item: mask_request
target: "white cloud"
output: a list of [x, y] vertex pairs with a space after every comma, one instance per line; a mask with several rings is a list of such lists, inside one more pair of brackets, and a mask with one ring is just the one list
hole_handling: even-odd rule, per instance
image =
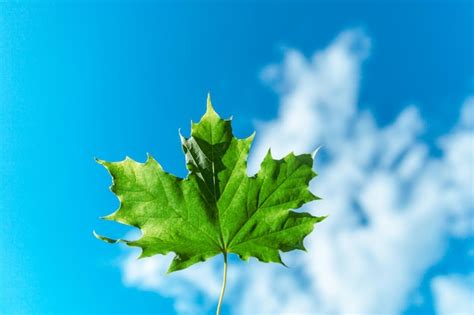
[[432, 280], [431, 286], [437, 301], [435, 304], [437, 314], [442, 315], [470, 315], [474, 314], [474, 274], [466, 276], [453, 275], [443, 276], [439, 276]]
[[[220, 292], [220, 275], [221, 271], [216, 269], [218, 267], [215, 261], [217, 257], [207, 264], [200, 264], [198, 272], [194, 268], [185, 270], [171, 275], [166, 274], [168, 267], [174, 255], [169, 255], [137, 260], [139, 254], [139, 250], [132, 250], [124, 259], [121, 264], [123, 275], [123, 280], [126, 285], [137, 287], [144, 290], [160, 292], [163, 296], [175, 298], [175, 309], [181, 314], [195, 314], [201, 312], [202, 309], [206, 309], [214, 306], [214, 297], [218, 296]], [[200, 294], [204, 291], [206, 294]]]
[[[309, 60], [296, 50], [287, 50], [282, 65], [272, 65], [263, 71], [262, 77], [272, 84], [280, 92], [281, 100], [278, 118], [270, 122], [260, 123], [257, 129], [258, 135], [257, 144], [253, 149], [254, 157], [253, 162], [258, 161], [264, 156], [268, 147], [272, 147], [272, 153], [278, 156], [282, 156], [288, 152], [293, 151], [299, 153], [314, 149], [322, 143], [326, 146], [337, 147], [337, 142], [345, 137], [346, 127], [353, 116], [356, 109], [354, 105], [359, 87], [360, 62], [367, 56], [371, 41], [359, 31], [341, 33], [336, 40], [325, 50], [317, 53]], [[256, 171], [256, 164], [250, 166], [252, 171]]]
[[[258, 162], [269, 147], [277, 157], [291, 151], [308, 152], [322, 144], [322, 159], [316, 162], [316, 169], [320, 175], [312, 184], [313, 191], [325, 199], [309, 206], [305, 210], [322, 209], [313, 213], [330, 215], [305, 242], [309, 253], [296, 252], [285, 254], [284, 259], [291, 268], [253, 262], [232, 264], [230, 286], [226, 300], [237, 314], [264, 313], [337, 313], [398, 314], [407, 307], [410, 295], [418, 288], [425, 272], [441, 258], [451, 237], [473, 236], [474, 198], [473, 188], [474, 98], [468, 99], [463, 106], [459, 122], [449, 134], [440, 138], [441, 157], [431, 157], [428, 146], [419, 138], [425, 124], [418, 109], [414, 105], [404, 109], [392, 124], [379, 127], [370, 112], [358, 110], [357, 103], [362, 65], [370, 50], [370, 40], [362, 31], [353, 30], [342, 33], [325, 49], [308, 58], [295, 50], [287, 50], [281, 64], [272, 65], [262, 71], [262, 78], [275, 88], [280, 97], [279, 116], [272, 121], [260, 122], [257, 127], [257, 137], [249, 165], [251, 172], [257, 170]], [[136, 261], [132, 254], [123, 262], [124, 280], [127, 284], [174, 297], [178, 312], [203, 312], [212, 308], [218, 294], [221, 273], [220, 258], [168, 277], [163, 274], [169, 258], [158, 257]]]

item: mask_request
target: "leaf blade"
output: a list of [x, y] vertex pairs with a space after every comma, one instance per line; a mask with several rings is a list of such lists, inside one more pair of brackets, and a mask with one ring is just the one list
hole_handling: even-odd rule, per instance
[[315, 217], [308, 213], [291, 211], [319, 198], [309, 191], [309, 182], [317, 175], [312, 168], [314, 157], [309, 154], [295, 155], [291, 153], [279, 160], [272, 159], [270, 151], [262, 162], [259, 172], [250, 178], [247, 174], [247, 160], [255, 134], [245, 139], [237, 139], [232, 132], [231, 120], [224, 120], [215, 111], [208, 96], [206, 112], [199, 122], [192, 124], [190, 138], [180, 136], [188, 174], [187, 178], [179, 178], [164, 171], [160, 164], [150, 155], [143, 164], [128, 158], [119, 162], [97, 161], [107, 169], [112, 178], [111, 190], [120, 201], [120, 208], [104, 218], [141, 229], [142, 237], [135, 241], [117, 240], [93, 233], [97, 238], [109, 243], [123, 242], [142, 249], [141, 258], [174, 252], [175, 256], [167, 272], [180, 270], [219, 254], [235, 253], [244, 260], [254, 257], [261, 261], [283, 263], [279, 253], [296, 249], [304, 250], [303, 240], [324, 217]]

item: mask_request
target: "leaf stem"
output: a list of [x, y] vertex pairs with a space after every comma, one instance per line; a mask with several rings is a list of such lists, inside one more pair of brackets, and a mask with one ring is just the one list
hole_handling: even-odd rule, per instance
[[222, 303], [225, 291], [227, 278], [227, 252], [225, 252], [223, 253], [224, 259], [224, 264], [223, 279], [221, 291], [219, 299], [217, 308], [216, 315], [220, 315]]

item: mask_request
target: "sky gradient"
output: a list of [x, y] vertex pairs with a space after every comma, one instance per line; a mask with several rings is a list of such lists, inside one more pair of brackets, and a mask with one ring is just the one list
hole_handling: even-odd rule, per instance
[[[148, 151], [169, 171], [180, 176], [186, 175], [177, 129], [188, 134], [190, 120], [198, 120], [204, 112], [207, 92], [211, 91], [214, 107], [223, 117], [234, 116], [234, 134], [245, 138], [257, 128], [257, 150], [269, 145], [290, 148], [268, 130], [283, 130], [284, 113], [307, 78], [326, 78], [320, 62], [310, 59], [319, 52], [332, 61], [331, 47], [339, 48], [344, 57], [343, 74], [333, 85], [314, 86], [315, 90], [346, 92], [348, 106], [340, 105], [351, 123], [364, 111], [370, 113], [381, 135], [412, 105], [418, 114], [407, 114], [407, 130], [422, 121], [423, 131], [417, 132], [413, 143], [426, 145], [429, 162], [445, 158], [438, 139], [466, 131], [472, 149], [472, 113], [460, 122], [462, 107], [469, 113], [469, 99], [474, 93], [473, 2], [393, 2], [382, 4], [370, 2], [305, 2], [296, 4], [282, 1], [276, 3], [170, 2], [120, 3], [0, 3], [0, 221], [2, 254], [0, 258], [0, 314], [129, 314], [172, 313], [180, 307], [182, 293], [169, 293], [144, 287], [142, 282], [126, 281], [129, 251], [117, 246], [107, 246], [93, 238], [92, 229], [119, 237], [130, 231], [126, 228], [97, 218], [116, 209], [118, 202], [108, 190], [111, 178], [93, 157], [114, 161], [122, 160], [126, 155], [143, 162]], [[435, 289], [461, 283], [456, 289], [468, 286], [468, 297], [472, 297], [474, 253], [472, 219], [472, 166], [462, 165], [468, 180], [463, 197], [467, 204], [459, 211], [467, 213], [467, 233], [440, 237], [444, 249], [417, 273], [420, 277], [408, 300], [400, 302], [398, 314], [431, 313], [440, 309]], [[315, 192], [327, 199], [332, 195], [319, 188], [330, 182], [330, 168], [341, 154], [337, 145], [332, 152], [330, 141], [340, 130], [328, 125], [341, 119], [317, 113], [314, 117], [332, 117], [327, 124], [307, 127], [314, 131], [299, 148], [304, 148], [313, 141], [329, 148], [321, 153], [322, 165]], [[208, 307], [206, 291], [187, 284], [202, 312], [213, 312], [214, 299]], [[332, 99], [303, 94], [309, 108], [323, 108], [321, 104], [339, 104]], [[323, 209], [315, 203], [316, 214], [344, 213], [335, 201]], [[229, 303], [238, 304], [244, 297], [229, 293]], [[342, 144], [353, 145], [358, 138], [341, 137]], [[398, 140], [403, 127], [383, 141]], [[238, 272], [250, 271], [258, 263], [252, 262]], [[226, 304], [226, 313], [243, 311]], [[472, 150], [466, 149], [467, 161], [473, 161]], [[329, 310], [344, 310], [329, 301]], [[351, 38], [345, 42], [339, 39], [344, 32]], [[375, 166], [363, 175], [370, 178]], [[309, 283], [314, 278], [298, 275]], [[322, 235], [337, 237], [326, 230]], [[313, 251], [319, 251], [316, 238]], [[454, 274], [455, 278], [436, 277]], [[318, 130], [336, 130], [328, 134]], [[296, 257], [296, 265], [304, 261]], [[165, 281], [172, 283], [172, 274]]]

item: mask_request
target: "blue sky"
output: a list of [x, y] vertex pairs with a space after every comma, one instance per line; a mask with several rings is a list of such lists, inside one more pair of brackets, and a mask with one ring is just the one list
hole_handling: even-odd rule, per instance
[[[0, 314], [128, 314], [171, 313], [189, 301], [174, 293], [148, 287], [138, 280], [126, 280], [128, 252], [117, 246], [107, 246], [92, 237], [93, 228], [116, 237], [128, 233], [127, 228], [98, 220], [99, 216], [110, 213], [117, 207], [117, 200], [108, 190], [111, 178], [93, 159], [120, 160], [128, 155], [142, 162], [149, 151], [169, 171], [184, 177], [185, 171], [177, 130], [189, 131], [189, 120], [198, 120], [204, 111], [206, 93], [211, 90], [214, 106], [222, 116], [234, 116], [234, 133], [243, 138], [256, 129], [262, 137], [256, 150], [270, 144], [289, 148], [270, 132], [284, 125], [285, 96], [292, 102], [302, 81], [291, 78], [291, 73], [324, 78], [320, 64], [310, 59], [319, 52], [330, 60], [332, 46], [345, 52], [349, 64], [348, 85], [340, 85], [358, 95], [347, 100], [355, 105], [341, 110], [371, 113], [377, 132], [392, 135], [388, 140], [396, 142], [403, 130], [413, 128], [422, 120], [424, 127], [409, 148], [421, 144], [428, 148], [429, 165], [446, 164], [438, 139], [466, 131], [472, 144], [472, 126], [459, 121], [460, 111], [474, 92], [473, 2], [394, 2], [379, 4], [372, 2], [310, 2], [298, 3], [266, 1], [258, 4], [233, 2], [127, 3], [4, 3], [0, 4], [0, 218], [2, 254], [0, 258]], [[406, 314], [431, 313], [439, 309], [437, 289], [460, 283], [472, 286], [473, 247], [472, 242], [472, 167], [468, 163], [460, 170], [469, 176], [460, 212], [470, 228], [464, 233], [433, 232], [443, 245], [417, 272], [416, 284], [406, 285], [410, 297], [391, 309]], [[330, 181], [331, 162], [324, 162], [315, 191], [326, 199], [333, 197], [321, 187]], [[213, 312], [212, 306], [206, 309], [207, 292], [182, 281], [196, 300], [201, 312]], [[407, 126], [389, 128], [410, 106], [416, 107], [416, 114], [407, 110]], [[348, 45], [366, 43], [367, 56], [354, 55]], [[326, 142], [329, 151], [322, 161], [335, 161], [339, 151]], [[323, 209], [338, 218], [338, 202], [333, 202]], [[325, 142], [325, 133], [317, 131], [307, 137], [319, 142]], [[238, 304], [248, 298], [229, 293], [229, 303]], [[328, 297], [328, 310], [347, 311]], [[224, 310], [230, 314], [240, 311], [228, 304]], [[340, 39], [343, 32], [349, 32], [349, 44]], [[309, 102], [317, 107], [321, 100], [309, 97]], [[343, 138], [347, 145], [361, 139]], [[472, 161], [472, 150], [467, 149], [467, 162]], [[258, 264], [250, 263], [242, 272], [249, 271]], [[369, 314], [371, 307], [355, 306]], [[371, 178], [375, 167], [363, 175]], [[291, 60], [297, 61], [296, 71], [292, 68]], [[319, 125], [315, 130], [333, 128]], [[309, 282], [314, 278], [298, 275]], [[360, 116], [350, 116], [349, 122]]]

